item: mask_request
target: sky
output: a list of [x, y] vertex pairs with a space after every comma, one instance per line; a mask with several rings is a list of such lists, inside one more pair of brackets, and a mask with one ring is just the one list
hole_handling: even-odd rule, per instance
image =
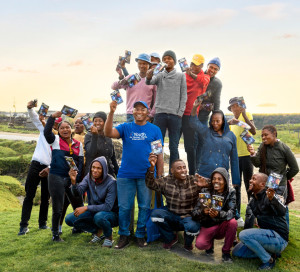
[[[226, 114], [229, 98], [236, 96], [244, 96], [248, 111], [252, 113], [299, 113], [300, 91], [300, 68], [300, 1], [295, 0], [275, 1], [222, 0], [208, 1], [193, 0], [111, 1], [89, 0], [12, 0], [8, 1], [0, 0], [0, 94], [0, 111], [13, 111], [14, 100], [18, 112], [25, 111], [27, 101], [37, 98], [39, 105], [43, 102], [50, 106], [49, 110], [60, 110], [64, 104], [73, 107], [82, 112], [109, 111], [111, 84], [119, 78], [115, 70], [118, 58], [126, 49], [132, 52], [131, 62], [127, 67], [130, 73], [138, 72], [135, 58], [141, 53], [157, 52], [161, 55], [167, 50], [174, 50], [178, 59], [185, 57], [189, 62], [194, 54], [202, 54], [205, 59], [205, 67], [210, 59], [218, 56], [221, 60], [221, 68], [217, 76], [222, 81], [221, 108]], [[125, 102], [117, 108], [117, 113], [125, 113]], [[126, 92], [121, 89], [121, 95], [125, 98]], [[180, 70], [177, 63], [176, 68]]]

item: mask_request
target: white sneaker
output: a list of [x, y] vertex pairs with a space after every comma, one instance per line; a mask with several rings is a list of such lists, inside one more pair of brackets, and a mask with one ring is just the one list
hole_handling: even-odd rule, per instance
[[243, 228], [245, 223], [242, 217], [241, 217], [237, 220], [238, 228]]

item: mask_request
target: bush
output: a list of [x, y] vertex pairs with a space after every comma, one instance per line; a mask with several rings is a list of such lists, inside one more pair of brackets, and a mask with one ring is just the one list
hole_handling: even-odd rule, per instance
[[0, 157], [4, 158], [9, 157], [15, 156], [18, 155], [17, 152], [12, 149], [8, 147], [0, 146]]
[[25, 189], [17, 179], [10, 176], [0, 176], [0, 185], [3, 189], [3, 187], [8, 190], [15, 196], [25, 196]]
[[9, 174], [10, 175], [23, 177], [27, 174], [31, 160], [32, 155], [28, 153], [28, 155], [12, 157], [2, 158], [0, 158], [0, 173], [1, 175], [5, 175]]

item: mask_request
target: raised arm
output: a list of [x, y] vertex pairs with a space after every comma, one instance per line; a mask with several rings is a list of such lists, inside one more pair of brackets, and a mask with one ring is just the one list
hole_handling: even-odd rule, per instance
[[256, 133], [256, 128], [254, 124], [253, 117], [252, 117], [250, 121], [246, 113], [246, 112], [245, 108], [244, 110], [243, 108], [242, 113], [243, 117], [246, 123], [251, 127], [249, 131], [252, 135], [255, 135]]
[[191, 127], [197, 131], [200, 135], [205, 133], [209, 128], [208, 128], [199, 121], [197, 114], [197, 109], [200, 105], [202, 102], [202, 100], [200, 100], [196, 99], [193, 105], [192, 112], [191, 110], [191, 115], [189, 119], [189, 123]]
[[56, 118], [60, 117], [63, 114], [59, 111], [50, 115], [50, 117], [48, 119], [44, 129], [44, 134], [45, 138], [48, 143], [48, 144], [52, 144], [55, 140], [55, 136], [52, 131], [53, 126]]
[[110, 104], [110, 112], [108, 115], [106, 122], [105, 121], [104, 132], [105, 136], [112, 138], [120, 138], [120, 134], [117, 129], [113, 128], [113, 119], [114, 113], [117, 107], [117, 103], [116, 101], [112, 101]]
[[[45, 131], [44, 130], [44, 127], [40, 120], [39, 121], [39, 117], [38, 115], [33, 108], [27, 105], [28, 113], [31, 120], [35, 127], [41, 132]], [[28, 104], [31, 102], [32, 102], [31, 100]]]

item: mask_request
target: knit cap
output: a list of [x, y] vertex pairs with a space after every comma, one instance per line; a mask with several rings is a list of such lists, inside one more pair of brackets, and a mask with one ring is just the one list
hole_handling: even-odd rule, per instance
[[217, 57], [215, 58], [213, 58], [213, 59], [209, 61], [208, 66], [210, 64], [214, 64], [218, 66], [220, 70], [221, 66], [221, 63], [219, 58]]
[[105, 112], [101, 111], [97, 112], [96, 112], [93, 118], [93, 122], [95, 118], [100, 118], [105, 122], [106, 122], [107, 116], [107, 114]]
[[172, 59], [173, 57], [173, 59], [176, 65], [177, 58], [176, 60], [176, 54], [171, 50], [167, 50], [163, 55], [162, 59], [166, 56], [170, 56]]

